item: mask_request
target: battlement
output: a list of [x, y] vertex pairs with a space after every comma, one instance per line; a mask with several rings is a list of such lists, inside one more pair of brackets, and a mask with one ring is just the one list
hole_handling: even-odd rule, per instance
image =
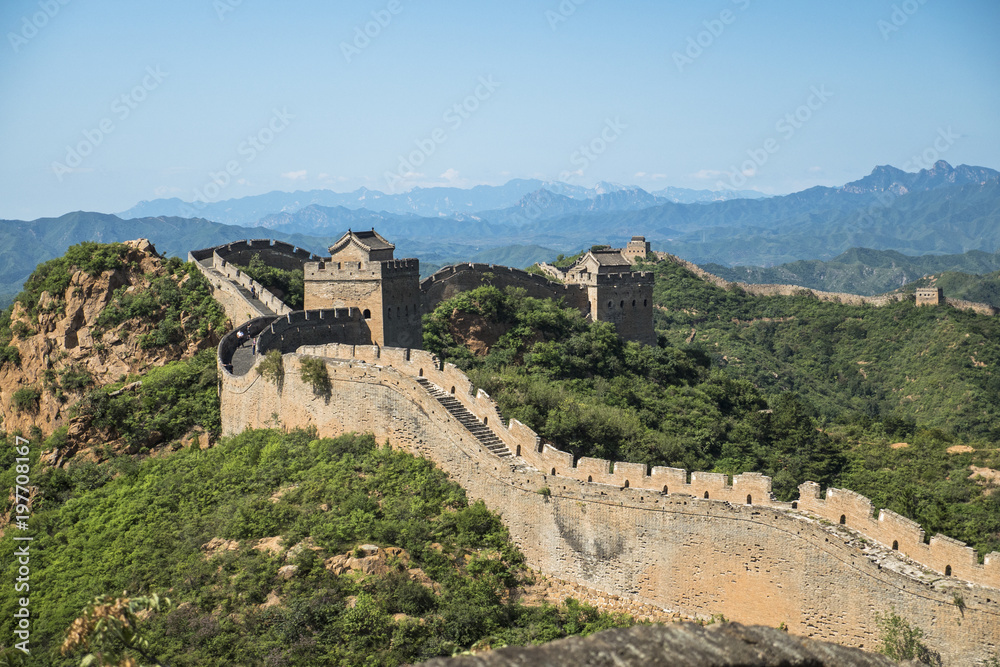
[[304, 266], [304, 275], [306, 280], [322, 280], [377, 279], [391, 277], [395, 275], [419, 275], [419, 259], [395, 259], [369, 262], [357, 261], [340, 261], [336, 262], [327, 257], [316, 262], [310, 262]]
[[650, 491], [663, 495], [680, 495], [702, 500], [748, 506], [760, 506], [783, 510], [803, 510], [852, 529], [890, 549], [895, 550], [934, 571], [985, 586], [1000, 588], [1000, 553], [991, 553], [980, 565], [973, 549], [956, 540], [937, 534], [926, 544], [924, 532], [918, 524], [889, 510], [880, 510], [877, 519], [873, 518], [874, 506], [868, 498], [849, 490], [829, 488], [825, 499], [820, 499], [820, 486], [812, 481], [800, 485], [800, 498], [793, 502], [777, 501], [773, 496], [771, 478], [759, 473], [749, 472], [731, 476], [710, 472], [690, 472], [681, 469], [585, 457], [575, 460], [571, 454], [544, 442], [533, 430], [513, 419], [505, 426], [497, 405], [486, 392], [477, 389], [461, 370], [426, 351], [408, 349], [332, 343], [300, 348], [298, 353], [394, 368], [409, 376], [425, 378], [451, 394], [482, 423], [488, 426], [512, 453], [548, 477], [553, 484], [563, 480], [617, 488], [602, 492], [609, 496], [617, 492]]
[[883, 508], [874, 519], [872, 502], [867, 498], [849, 490], [829, 488], [825, 499], [820, 497], [819, 484], [807, 482], [799, 486], [800, 494], [798, 508], [812, 512], [833, 523], [847, 526], [891, 549], [896, 551], [945, 576], [952, 576], [985, 586], [1000, 588], [1000, 553], [994, 552], [986, 556], [980, 565], [975, 551], [960, 541], [938, 534], [925, 541], [925, 533], [918, 523]]
[[601, 274], [592, 274], [588, 282], [600, 286], [653, 285], [655, 281], [655, 274], [651, 272], [621, 272], [623, 273]]
[[550, 289], [555, 290], [566, 287], [543, 276], [507, 266], [477, 263], [465, 263], [443, 267], [427, 278], [421, 281], [421, 290], [426, 292], [434, 283], [446, 280], [458, 273], [467, 271], [481, 274], [490, 273], [501, 276], [512, 276], [520, 280]]

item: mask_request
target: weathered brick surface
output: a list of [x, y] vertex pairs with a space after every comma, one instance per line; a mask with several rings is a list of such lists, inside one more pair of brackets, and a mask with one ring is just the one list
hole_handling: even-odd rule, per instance
[[[776, 626], [784, 622], [791, 632], [871, 650], [879, 639], [874, 614], [895, 610], [924, 630], [928, 643], [953, 664], [972, 664], [1000, 648], [1000, 590], [954, 582], [952, 587], [932, 584], [883, 567], [854, 542], [788, 504], [769, 500], [770, 479], [759, 475], [738, 476], [730, 486], [722, 476], [695, 472], [688, 483], [684, 471], [662, 468], [643, 476], [645, 468], [617, 463], [603, 483], [581, 481], [569, 475], [610, 469], [599, 463], [573, 469], [571, 456], [547, 446], [539, 453], [536, 435], [515, 421], [505, 428], [487, 395], [474, 391], [466, 376], [449, 364], [442, 371], [428, 352], [347, 345], [325, 345], [300, 349], [326, 357], [332, 384], [330, 397], [318, 396], [298, 378], [298, 354], [285, 355], [286, 374], [281, 390], [251, 372], [241, 378], [222, 373], [223, 432], [273, 424], [274, 414], [287, 426], [315, 426], [322, 436], [361, 431], [433, 460], [474, 498], [480, 498], [500, 514], [531, 565], [545, 574], [634, 601], [691, 615], [721, 614], [740, 622]], [[504, 441], [522, 449], [520, 458], [502, 460], [489, 453], [414, 380], [422, 375], [457, 396], [477, 417], [484, 418]], [[827, 517], [850, 513], [853, 522], [864, 520], [864, 502], [849, 492], [835, 491], [831, 499], [810, 498], [805, 487], [800, 508]], [[963, 596], [964, 607], [955, 606], [955, 591]], [[667, 496], [662, 493], [663, 484], [672, 485]]]
[[[299, 313], [275, 321], [255, 320], [253, 334], [273, 326], [260, 340], [285, 352], [285, 379], [279, 388], [252, 372], [238, 377], [221, 368], [222, 430], [228, 434], [281, 422], [288, 427], [315, 426], [322, 436], [362, 431], [434, 461], [469, 492], [500, 514], [534, 569], [629, 606], [673, 609], [687, 615], [723, 614], [736, 621], [776, 626], [784, 622], [791, 632], [871, 650], [879, 637], [875, 616], [894, 610], [925, 631], [928, 644], [941, 653], [948, 664], [974, 664], [1000, 651], [1000, 554], [990, 554], [981, 565], [967, 546], [938, 534], [925, 544], [923, 531], [911, 521], [885, 510], [873, 517], [871, 501], [851, 491], [830, 488], [823, 499], [816, 483], [802, 484], [798, 501], [786, 504], [772, 499], [770, 478], [751, 472], [729, 479], [724, 475], [593, 459], [574, 461], [571, 455], [542, 442], [532, 430], [513, 419], [505, 426], [494, 402], [459, 370], [424, 351], [356, 344], [370, 340], [365, 329], [373, 324], [356, 310], [331, 310], [321, 318]], [[453, 395], [516, 455], [512, 460], [495, 457], [416, 381], [422, 377]], [[298, 361], [306, 354], [326, 359], [332, 393], [318, 396], [300, 380]], [[230, 316], [237, 319], [248, 306], [224, 276], [216, 288]], [[230, 354], [235, 345], [229, 335], [219, 344], [220, 355]]]

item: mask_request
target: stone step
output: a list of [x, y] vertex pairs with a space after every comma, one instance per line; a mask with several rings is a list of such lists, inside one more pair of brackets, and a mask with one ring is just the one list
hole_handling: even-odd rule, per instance
[[471, 433], [481, 444], [491, 452], [502, 458], [511, 458], [512, 454], [503, 442], [493, 432], [490, 428], [486, 426], [451, 394], [438, 387], [425, 378], [419, 377], [416, 381]]

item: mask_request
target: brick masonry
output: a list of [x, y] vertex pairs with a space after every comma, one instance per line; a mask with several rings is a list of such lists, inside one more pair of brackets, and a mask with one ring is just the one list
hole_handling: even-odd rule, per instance
[[[307, 343], [284, 355], [285, 376], [280, 388], [251, 371], [239, 377], [220, 367], [223, 432], [230, 435], [246, 428], [273, 426], [275, 415], [285, 427], [316, 427], [322, 437], [362, 431], [434, 461], [470, 494], [499, 513], [533, 569], [572, 585], [627, 601], [624, 605], [674, 610], [689, 616], [720, 614], [738, 622], [776, 626], [784, 622], [793, 633], [871, 650], [879, 643], [876, 615], [896, 611], [924, 631], [926, 642], [950, 664], [976, 664], [1000, 651], [1000, 554], [991, 554], [979, 565], [971, 548], [940, 535], [925, 543], [919, 526], [886, 510], [874, 518], [870, 501], [852, 492], [831, 488], [823, 498], [816, 484], [802, 484], [798, 501], [786, 504], [772, 499], [769, 478], [749, 472], [730, 480], [723, 475], [592, 459], [573, 460], [572, 455], [542, 443], [535, 433], [515, 420], [505, 425], [493, 401], [456, 368], [423, 351], [343, 343], [311, 344], [310, 322], [327, 327], [331, 320], [285, 319], [282, 350]], [[451, 393], [516, 455], [505, 459], [493, 455], [416, 380], [423, 378]], [[331, 378], [331, 394], [318, 396], [299, 378], [299, 362], [305, 355], [323, 359]], [[349, 310], [334, 319], [354, 327], [358, 317]], [[233, 347], [226, 336], [220, 344], [220, 356]]]

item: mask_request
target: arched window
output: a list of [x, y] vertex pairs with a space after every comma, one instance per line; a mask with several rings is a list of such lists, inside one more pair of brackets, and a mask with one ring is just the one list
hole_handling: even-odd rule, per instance
[[892, 543], [892, 550], [898, 550], [898, 541], [896, 540], [895, 539]]
[[516, 447], [516, 456], [521, 456], [521, 447], [522, 446], [518, 445]]
[[791, 505], [792, 505], [792, 509], [797, 509], [797, 502], [793, 501]]
[[368, 308], [363, 311], [363, 318], [366, 319], [370, 319], [371, 317], [371, 312]]
[[630, 486], [629, 480], [626, 479], [624, 483], [624, 488], [629, 488]]
[[666, 495], [668, 494], [668, 486], [666, 485], [664, 485], [662, 491], [663, 494]]
[[645, 308], [648, 304], [648, 302], [645, 298], [643, 301], [643, 305]]
[[752, 505], [752, 497], [749, 493], [746, 498], [746, 504], [748, 505]]
[[621, 301], [620, 302], [620, 308], [622, 308], [622, 310], [625, 306], [625, 301], [623, 300]]
[[845, 515], [841, 515], [839, 521], [840, 525], [846, 525], [846, 517]]
[[422, 368], [419, 369], [418, 377], [423, 377], [424, 373]]
[[591, 475], [588, 475], [588, 480], [587, 478], [588, 483], [591, 483], [593, 480]]
[[556, 475], [556, 469], [554, 468], [552, 468], [550, 474], [554, 476]]
[[632, 302], [632, 306], [633, 308], [636, 307], [636, 300], [633, 300]]
[[945, 576], [951, 576], [952, 574], [952, 569], [950, 565], [946, 565], [945, 572]]
[[451, 395], [452, 394], [455, 394], [455, 386], [452, 386], [450, 390]]
[[613, 307], [613, 302], [611, 301], [609, 301], [607, 305], [609, 309]]
[[483, 420], [483, 422], [484, 426], [488, 426], [488, 417], [484, 417]]
[[709, 499], [709, 493], [710, 492], [706, 491], [704, 493], [704, 499]]

